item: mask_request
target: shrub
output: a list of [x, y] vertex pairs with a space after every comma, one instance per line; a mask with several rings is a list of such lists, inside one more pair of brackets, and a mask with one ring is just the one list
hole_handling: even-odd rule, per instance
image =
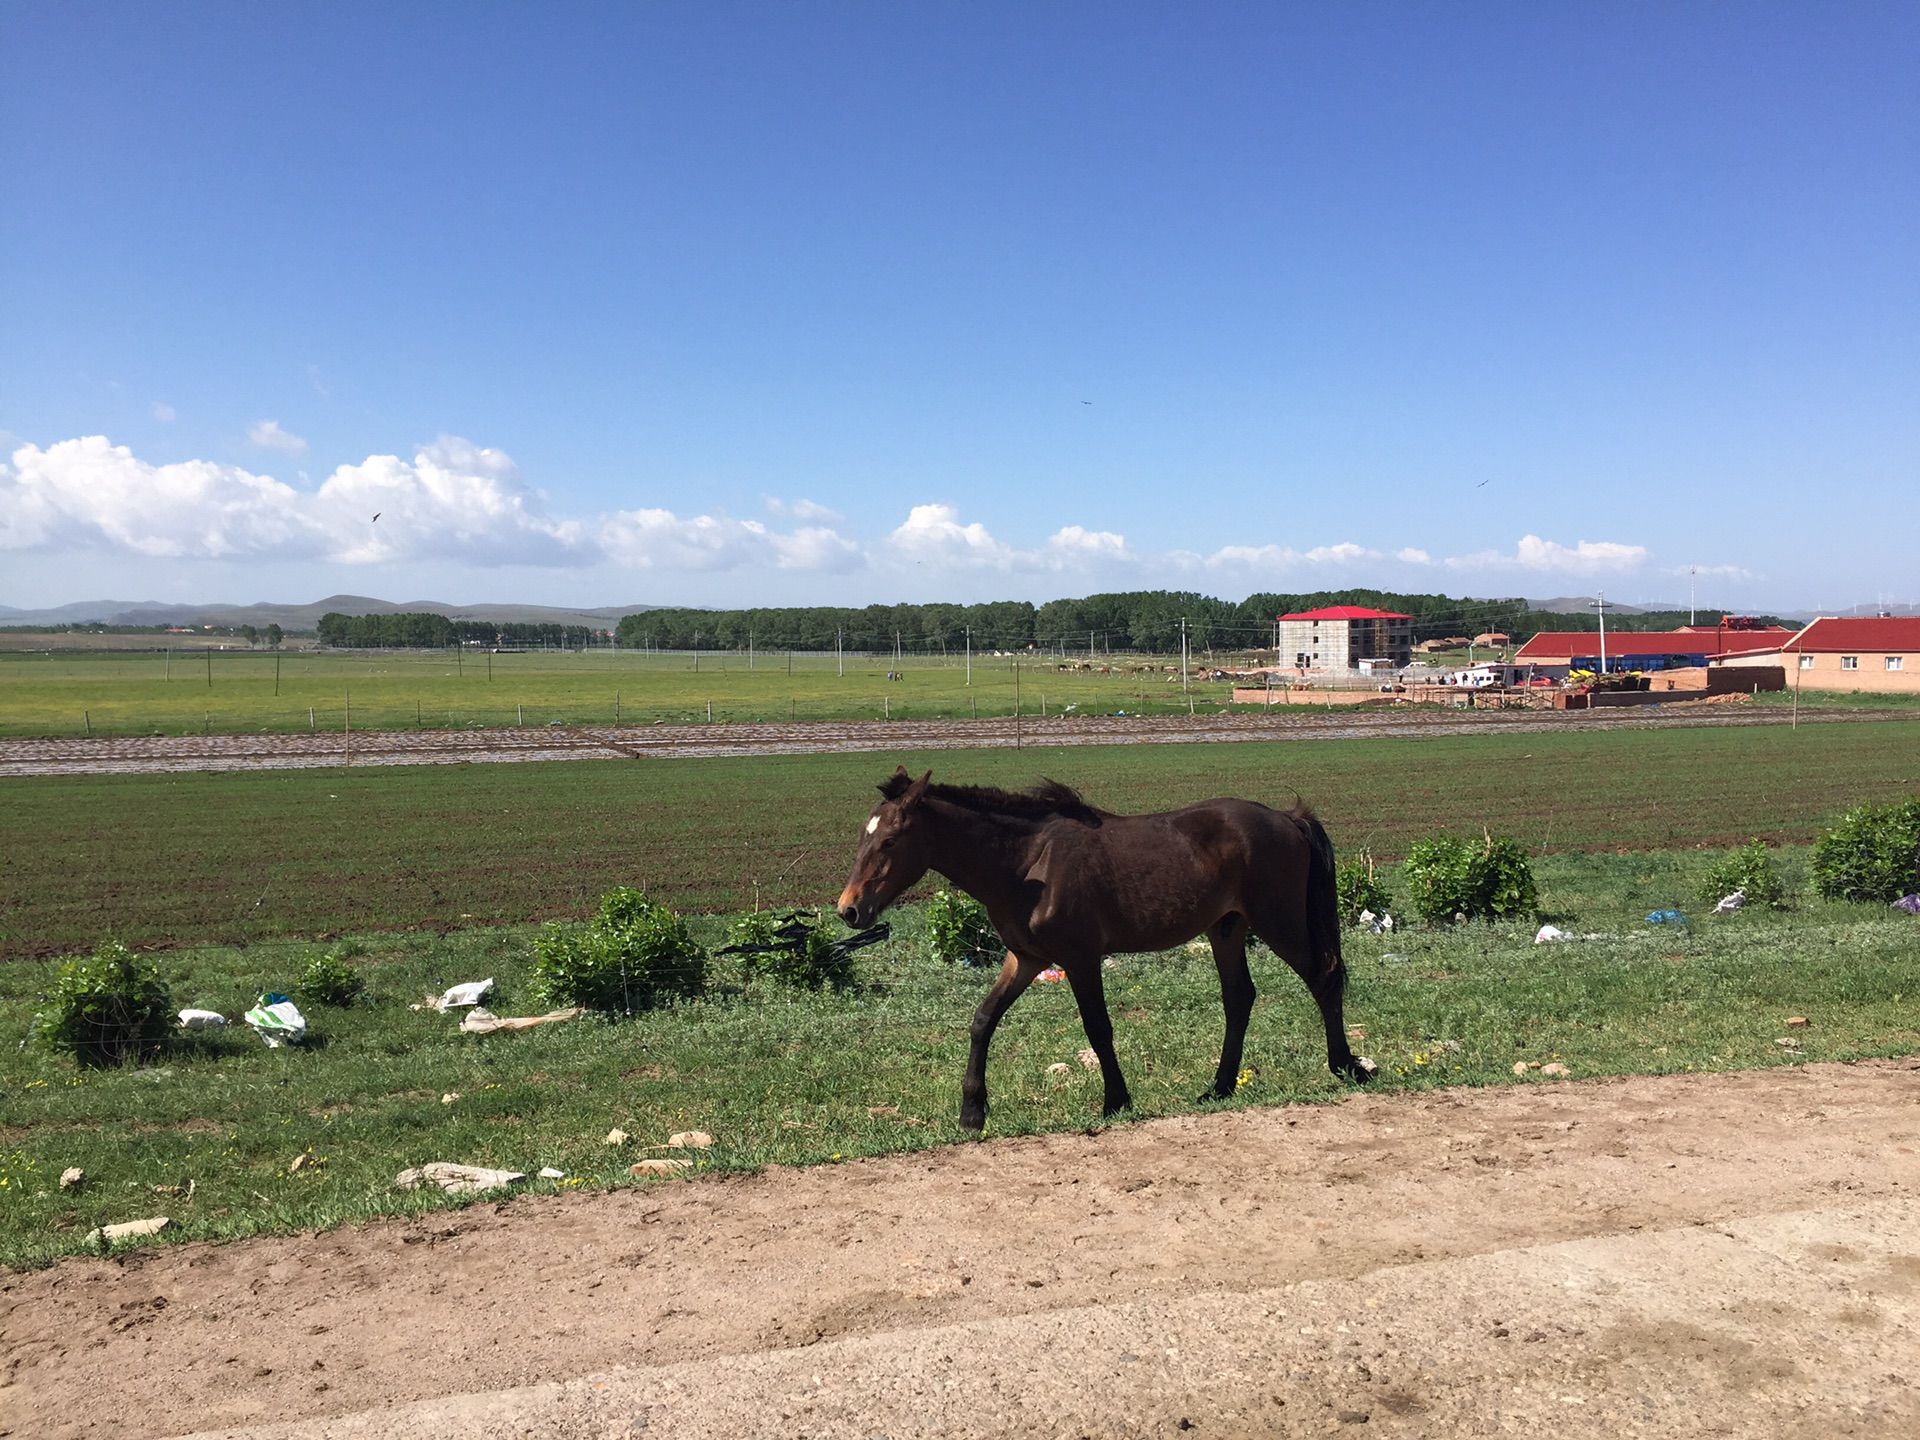
[[357, 948], [343, 944], [313, 957], [305, 969], [298, 987], [300, 995], [317, 1003], [339, 1007], [348, 1006], [365, 991], [365, 979], [349, 962], [351, 955], [358, 953]]
[[778, 917], [770, 912], [757, 912], [740, 917], [729, 930], [729, 950], [742, 954], [743, 967], [749, 978], [764, 976], [778, 982], [806, 989], [851, 989], [855, 983], [851, 949], [838, 941], [838, 922], [817, 910], [800, 910]]
[[1339, 863], [1336, 869], [1336, 893], [1340, 923], [1347, 928], [1358, 925], [1362, 911], [1370, 911], [1376, 916], [1388, 915], [1392, 902], [1391, 895], [1377, 872], [1375, 862], [1370, 852], [1362, 850], [1353, 858]]
[[1745, 892], [1747, 904], [1772, 909], [1786, 909], [1785, 890], [1764, 843], [1757, 839], [1747, 845], [1730, 852], [1715, 862], [1707, 871], [1700, 890], [1700, 899], [1709, 906], [1738, 889]]
[[156, 965], [117, 942], [107, 942], [89, 956], [70, 959], [59, 969], [46, 1008], [35, 1017], [35, 1030], [44, 1041], [89, 1065], [122, 1064], [151, 1058], [164, 1049], [174, 1030], [174, 1009], [170, 992]]
[[631, 1014], [702, 993], [705, 985], [707, 956], [691, 937], [683, 920], [633, 887], [619, 887], [604, 896], [597, 916], [585, 925], [550, 925], [534, 942], [533, 990], [543, 1003], [559, 1006], [577, 1005], [613, 1014]]
[[981, 904], [965, 893], [943, 889], [935, 893], [927, 908], [927, 928], [934, 955], [943, 962], [968, 966], [998, 965], [1004, 957], [1005, 948]]
[[1887, 903], [1920, 889], [1920, 796], [1880, 806], [1862, 805], [1849, 810], [1816, 840], [1810, 865], [1816, 888], [1824, 898]]
[[1537, 890], [1524, 850], [1517, 840], [1486, 836], [1482, 843], [1440, 835], [1418, 841], [1410, 848], [1405, 866], [1409, 897], [1417, 912], [1430, 923], [1447, 924], [1460, 917], [1493, 919], [1533, 915], [1537, 908]]

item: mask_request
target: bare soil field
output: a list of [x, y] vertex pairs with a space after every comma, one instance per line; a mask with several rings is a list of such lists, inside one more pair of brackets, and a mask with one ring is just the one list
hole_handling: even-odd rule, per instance
[[[0, 776], [293, 769], [341, 766], [455, 764], [578, 759], [666, 758], [1153, 743], [1205, 744], [1248, 740], [1422, 737], [1465, 734], [1706, 726], [1787, 725], [1792, 717], [1783, 711], [1737, 705], [1679, 706], [1596, 712], [1382, 710], [1283, 715], [1239, 714], [1187, 718], [1094, 716], [1013, 719], [697, 725], [581, 726], [453, 731], [376, 731], [359, 734], [169, 736], [56, 740], [0, 739]], [[1809, 712], [1801, 723], [1845, 723], [1885, 718], [1877, 710]]]
[[1167, 1119], [1092, 1132], [966, 1145], [888, 1159], [492, 1204], [419, 1218], [225, 1246], [181, 1245], [0, 1277], [0, 1433], [42, 1436], [228, 1434], [299, 1436], [1464, 1434], [1912, 1435], [1920, 1425], [1920, 1061], [1908, 1060], [1445, 1092]]

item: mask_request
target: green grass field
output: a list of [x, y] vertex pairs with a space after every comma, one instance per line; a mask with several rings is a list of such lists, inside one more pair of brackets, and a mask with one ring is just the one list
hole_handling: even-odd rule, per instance
[[[892, 940], [857, 956], [862, 989], [842, 996], [721, 983], [709, 999], [622, 1023], [585, 1019], [520, 1035], [461, 1036], [456, 1019], [407, 1007], [453, 982], [494, 976], [497, 1014], [528, 1012], [529, 930], [374, 936], [358, 961], [371, 995], [346, 1010], [307, 1005], [314, 1044], [270, 1051], [243, 1028], [192, 1042], [150, 1068], [90, 1072], [35, 1046], [15, 1047], [55, 968], [43, 960], [0, 966], [0, 1171], [0, 1265], [26, 1266], [81, 1249], [96, 1224], [169, 1214], [179, 1240], [290, 1230], [455, 1203], [393, 1189], [400, 1169], [438, 1159], [568, 1173], [533, 1189], [628, 1184], [627, 1165], [675, 1130], [702, 1128], [716, 1138], [703, 1170], [831, 1161], [959, 1141], [955, 1120], [968, 1017], [987, 976], [941, 966], [927, 950], [920, 915], [905, 908]], [[1386, 1092], [1516, 1083], [1515, 1062], [1562, 1062], [1574, 1076], [1726, 1069], [1919, 1051], [1920, 952], [1913, 919], [1882, 908], [1816, 904], [1780, 917], [1745, 913], [1676, 931], [1643, 923], [1650, 907], [1693, 904], [1706, 855], [1672, 852], [1550, 857], [1538, 866], [1544, 908], [1566, 928], [1607, 938], [1536, 947], [1532, 922], [1349, 938], [1349, 1016]], [[1213, 1073], [1222, 1024], [1211, 958], [1179, 951], [1117, 960], [1108, 979], [1120, 1053], [1142, 1116], [1187, 1112]], [[1036, 986], [1002, 1025], [991, 1061], [992, 1135], [1080, 1128], [1098, 1119], [1098, 1079], [1073, 1062], [1084, 1041], [1065, 986]], [[1298, 981], [1267, 951], [1253, 953], [1259, 990], [1239, 1104], [1320, 1101], [1343, 1093], [1326, 1072], [1317, 1016]], [[239, 1013], [259, 988], [291, 989], [314, 946], [278, 944], [176, 951], [161, 958], [177, 1002]], [[62, 1192], [55, 1181], [67, 1165], [87, 1170], [85, 1187]], [[1803, 889], [1804, 855], [1787, 851], [1783, 869]], [[635, 1137], [625, 1150], [603, 1143], [615, 1125]], [[1810, 1029], [1784, 1029], [1787, 1014], [1809, 1017]]]
[[[1189, 708], [1175, 657], [1101, 657], [1111, 673], [1075, 668], [1081, 660], [1021, 659], [1004, 656], [975, 655], [970, 676], [963, 658], [847, 657], [844, 670], [833, 654], [661, 655], [606, 651], [509, 653], [201, 651], [189, 654], [0, 653], [0, 736], [50, 736], [286, 732], [359, 730], [525, 725], [679, 722], [715, 722], [1003, 716], [1021, 714], [1057, 714], [1065, 705], [1102, 713], [1183, 713]], [[1230, 699], [1230, 684], [1200, 681], [1203, 656], [1194, 658], [1191, 690], [1194, 707], [1216, 710]]]
[[87, 949], [109, 936], [145, 946], [216, 940], [238, 943], [349, 932], [459, 928], [583, 914], [614, 884], [639, 884], [680, 909], [719, 911], [831, 898], [842, 885], [875, 784], [900, 763], [955, 781], [1022, 786], [1045, 774], [1081, 787], [1092, 801], [1116, 810], [1154, 810], [1228, 793], [1285, 805], [1298, 792], [1321, 811], [1341, 852], [1364, 846], [1396, 858], [1412, 839], [1438, 830], [1511, 832], [1533, 851], [1646, 850], [1767, 838], [1804, 842], [1847, 804], [1911, 794], [1920, 784], [1920, 720], [1812, 727], [1502, 734], [1448, 737], [710, 759], [9, 779], [0, 796], [0, 956]]

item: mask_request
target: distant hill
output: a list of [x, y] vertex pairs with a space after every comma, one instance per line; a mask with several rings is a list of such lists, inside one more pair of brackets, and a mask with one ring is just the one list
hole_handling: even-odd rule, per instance
[[550, 623], [610, 630], [623, 616], [659, 608], [643, 604], [586, 609], [509, 603], [452, 604], [430, 600], [393, 602], [371, 597], [342, 594], [306, 604], [259, 602], [247, 605], [108, 600], [79, 602], [43, 610], [25, 610], [0, 605], [0, 625], [16, 626], [97, 623], [119, 626], [183, 625], [233, 627], [249, 623], [262, 628], [273, 623], [290, 632], [312, 631], [323, 614], [334, 612], [349, 615], [427, 612], [449, 617], [502, 623]]

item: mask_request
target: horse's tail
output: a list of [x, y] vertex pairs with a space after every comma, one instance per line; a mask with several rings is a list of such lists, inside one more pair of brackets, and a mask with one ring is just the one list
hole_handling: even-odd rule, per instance
[[1311, 810], [1303, 805], [1294, 813], [1308, 840], [1309, 854], [1306, 912], [1310, 941], [1323, 974], [1340, 974], [1343, 984], [1345, 975], [1341, 946], [1334, 848], [1325, 828]]

